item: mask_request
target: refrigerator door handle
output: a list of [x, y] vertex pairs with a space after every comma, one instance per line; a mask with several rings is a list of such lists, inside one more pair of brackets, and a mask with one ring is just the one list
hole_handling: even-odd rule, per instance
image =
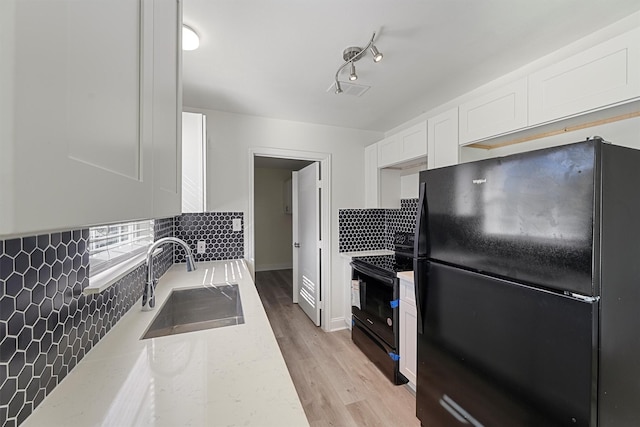
[[420, 262], [414, 258], [413, 265], [414, 282], [415, 296], [416, 307], [417, 327], [417, 332], [420, 336], [424, 333], [423, 320], [423, 314], [425, 307], [424, 302], [422, 296], [422, 288], [427, 284], [423, 283], [425, 276], [421, 271], [421, 267], [424, 267], [425, 261]]
[[479, 422], [458, 404], [445, 393], [442, 398], [439, 400], [439, 404], [448, 412], [455, 418], [460, 422], [464, 424], [470, 424], [475, 427], [485, 427]]

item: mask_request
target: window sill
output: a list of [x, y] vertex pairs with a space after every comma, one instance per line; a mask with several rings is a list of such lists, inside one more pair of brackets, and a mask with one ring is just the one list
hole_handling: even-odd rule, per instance
[[[146, 262], [146, 253], [141, 253], [115, 266], [96, 274], [89, 278], [89, 284], [83, 291], [83, 295], [90, 295], [100, 293], [112, 286], [119, 280]], [[154, 257], [161, 253], [164, 249], [158, 247], [153, 254]]]

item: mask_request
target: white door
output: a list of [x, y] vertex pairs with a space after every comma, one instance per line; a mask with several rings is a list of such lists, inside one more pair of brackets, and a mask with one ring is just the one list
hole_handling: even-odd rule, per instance
[[298, 283], [299, 261], [299, 240], [298, 238], [299, 234], [298, 211], [298, 171], [292, 171], [292, 201], [291, 205], [292, 211], [292, 239], [293, 243], [292, 254], [292, 267], [293, 271], [292, 284], [292, 299], [293, 303], [298, 304], [299, 287]]
[[316, 326], [320, 326], [320, 281], [319, 277], [320, 265], [320, 253], [319, 204], [320, 196], [319, 163], [316, 162], [297, 172], [297, 211], [298, 237], [294, 244], [298, 244], [297, 251], [298, 271], [293, 273], [297, 276], [298, 298], [298, 304], [314, 323]]

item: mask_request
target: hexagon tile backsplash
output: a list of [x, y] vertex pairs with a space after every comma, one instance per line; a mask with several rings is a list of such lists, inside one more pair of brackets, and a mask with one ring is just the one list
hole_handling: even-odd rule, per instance
[[[193, 252], [196, 262], [229, 259], [239, 259], [244, 257], [244, 227], [243, 212], [207, 212], [203, 213], [185, 213], [180, 216], [175, 217], [175, 237], [182, 239], [187, 243]], [[185, 262], [185, 253], [181, 247], [175, 247], [175, 262]], [[197, 241], [204, 241], [206, 250], [203, 254], [197, 252]], [[233, 219], [240, 219], [240, 231], [234, 231], [232, 224]]]
[[377, 250], [385, 249], [393, 250], [393, 236], [396, 231], [413, 232], [415, 229], [418, 201], [417, 197], [410, 199], [401, 199], [401, 209], [340, 209], [338, 213], [339, 233], [339, 252], [347, 252]]
[[[88, 228], [69, 231], [18, 238], [0, 242], [0, 427], [19, 425], [96, 344], [140, 298], [146, 278], [146, 266], [142, 265], [99, 294], [84, 296], [81, 291], [88, 285], [89, 255], [87, 250]], [[180, 237], [195, 245], [198, 240], [206, 239], [215, 250], [211, 252], [214, 260], [244, 256], [243, 232], [232, 232], [231, 218], [242, 218], [242, 213], [214, 213], [210, 214], [197, 214], [186, 222], [180, 217], [161, 219], [154, 222], [154, 239], [176, 235], [176, 229], [180, 230]], [[180, 256], [172, 247], [167, 245], [162, 253], [154, 258], [153, 267], [159, 278]]]

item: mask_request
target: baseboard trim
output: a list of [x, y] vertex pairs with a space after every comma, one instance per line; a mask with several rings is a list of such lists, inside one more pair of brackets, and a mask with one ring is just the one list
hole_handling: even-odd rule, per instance
[[331, 319], [329, 332], [332, 332], [345, 329], [348, 329], [348, 327], [344, 317], [338, 317], [340, 318], [335, 318]]
[[265, 271], [282, 270], [287, 269], [292, 269], [292, 264], [290, 263], [282, 263], [278, 264], [255, 265], [255, 270], [256, 272]]

